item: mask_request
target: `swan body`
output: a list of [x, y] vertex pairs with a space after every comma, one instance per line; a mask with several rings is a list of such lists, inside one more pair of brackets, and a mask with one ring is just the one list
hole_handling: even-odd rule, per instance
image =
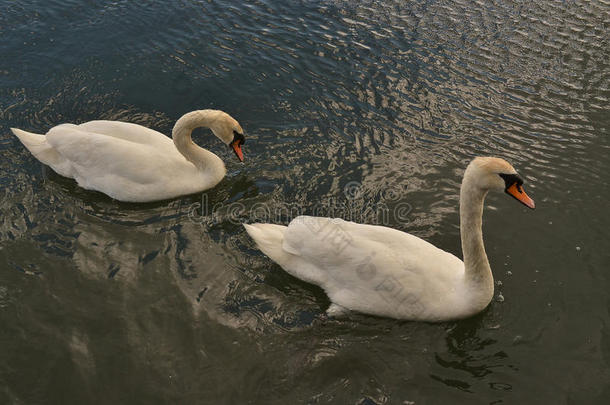
[[245, 228], [260, 250], [293, 276], [324, 289], [332, 303], [327, 312], [332, 316], [351, 311], [408, 320], [443, 321], [467, 317], [482, 311], [492, 299], [494, 288], [493, 278], [484, 248], [482, 236], [482, 219], [483, 201], [488, 190], [504, 190], [532, 209], [534, 204], [521, 187], [522, 181], [510, 164], [499, 158], [475, 158], [466, 169], [460, 192], [460, 226], [464, 261], [415, 236], [387, 227], [361, 224], [335, 219], [303, 216], [295, 218], [288, 226], [269, 224], [244, 224]]
[[238, 122], [226, 113], [216, 110], [200, 110], [186, 114], [177, 121], [172, 132], [173, 141], [163, 134], [142, 126], [126, 122], [98, 120], [79, 124], [61, 124], [50, 129], [46, 135], [40, 135], [13, 128], [12, 131], [33, 155], [60, 175], [75, 179], [81, 187], [102, 192], [117, 200], [129, 202], [146, 202], [162, 200], [199, 192], [213, 187], [220, 182], [227, 172], [220, 158], [213, 153], [198, 146], [191, 141], [191, 132], [198, 127], [208, 127], [221, 140], [232, 147], [239, 159], [243, 161], [241, 146], [244, 142], [243, 131]]

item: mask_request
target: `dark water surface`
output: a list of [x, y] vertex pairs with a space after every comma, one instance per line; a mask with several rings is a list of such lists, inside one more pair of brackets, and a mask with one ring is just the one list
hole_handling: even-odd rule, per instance
[[[89, 1], [27, 0], [0, 2], [0, 400], [0, 404], [77, 403], [395, 404], [520, 403], [579, 404], [610, 403], [610, 297], [609, 190], [610, 4], [606, 1], [339, 1], [325, 2]], [[483, 313], [468, 320], [434, 325], [361, 316], [334, 321], [323, 318], [328, 302], [321, 290], [293, 279], [255, 249], [239, 223], [279, 211], [272, 221], [285, 223], [296, 213], [332, 215], [376, 224], [363, 208], [383, 202], [391, 211], [386, 225], [418, 235], [459, 256], [458, 193], [463, 168], [475, 155], [495, 155], [509, 160], [524, 178], [538, 209], [532, 212], [503, 195], [489, 195], [485, 212], [484, 238], [496, 281], [495, 299]], [[9, 132], [11, 126], [42, 133], [55, 124], [104, 118], [136, 122], [169, 134], [175, 120], [188, 110], [217, 107], [236, 117], [247, 132], [246, 165], [239, 164], [223, 144], [199, 129], [196, 141], [218, 154], [227, 162], [228, 177], [208, 193], [153, 204], [124, 204], [80, 187], [39, 164]]]

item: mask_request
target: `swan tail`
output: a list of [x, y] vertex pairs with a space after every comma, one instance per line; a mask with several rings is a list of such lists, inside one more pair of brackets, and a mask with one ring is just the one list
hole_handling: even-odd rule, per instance
[[13, 133], [21, 142], [38, 160], [47, 165], [52, 166], [59, 161], [60, 157], [56, 150], [46, 141], [46, 136], [32, 133], [16, 128], [10, 128]]
[[247, 232], [254, 241], [260, 250], [272, 260], [281, 266], [287, 272], [293, 276], [306, 282], [314, 284], [324, 288], [327, 278], [325, 272], [321, 270], [313, 263], [300, 256], [298, 251], [291, 248], [291, 246], [285, 243], [285, 233], [289, 227], [279, 225], [258, 223], [256, 224], [243, 224]]
[[58, 153], [58, 152], [48, 141], [46, 136], [32, 133], [15, 128], [11, 128], [11, 131], [32, 154], [36, 158], [42, 163], [51, 167], [54, 171], [63, 176], [68, 177], [74, 177], [74, 171], [72, 165]]
[[284, 239], [284, 233], [288, 227], [285, 226], [272, 224], [256, 223], [254, 224], [243, 224], [248, 234], [254, 241], [260, 250], [271, 259], [281, 265], [285, 264], [289, 260], [290, 254], [285, 251], [282, 247]]
[[10, 128], [13, 133], [30, 152], [35, 155], [41, 149], [48, 145], [46, 141], [46, 136], [32, 133], [20, 129], [14, 128]]

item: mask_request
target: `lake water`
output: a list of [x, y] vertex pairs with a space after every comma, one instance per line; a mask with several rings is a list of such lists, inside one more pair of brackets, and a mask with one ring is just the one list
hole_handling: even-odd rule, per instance
[[[272, 1], [89, 1], [30, 0], [0, 3], [0, 404], [292, 403], [399, 404], [517, 403], [588, 404], [610, 402], [610, 297], [609, 190], [610, 4], [605, 0], [577, 1]], [[346, 319], [325, 319], [328, 301], [322, 290], [290, 277], [256, 249], [238, 222], [264, 219], [283, 224], [299, 213], [335, 216], [388, 226], [415, 234], [461, 257], [458, 221], [458, 191], [464, 167], [476, 155], [495, 155], [513, 163], [538, 207], [532, 212], [504, 194], [489, 195], [484, 216], [485, 243], [496, 281], [495, 299], [480, 315], [458, 322], [427, 324], [356, 315]], [[152, 204], [125, 204], [83, 189], [37, 162], [9, 132], [11, 126], [42, 133], [57, 123], [107, 119], [130, 121], [170, 134], [174, 121], [188, 110], [218, 108], [234, 116], [246, 130], [245, 164], [240, 164], [225, 146], [202, 129], [193, 138], [225, 159], [229, 175], [207, 193]]]

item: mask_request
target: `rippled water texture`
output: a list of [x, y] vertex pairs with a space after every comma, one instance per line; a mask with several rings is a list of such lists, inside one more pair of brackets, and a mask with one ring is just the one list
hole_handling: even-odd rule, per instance
[[[610, 3], [606, 1], [353, 1], [305, 2], [84, 1], [28, 0], [1, 2], [0, 8], [0, 403], [228, 403], [445, 404], [468, 403], [610, 403], [610, 351], [609, 159]], [[504, 156], [517, 168], [538, 208], [531, 212], [503, 195], [488, 196], [484, 229], [486, 246], [497, 284], [494, 300], [484, 312], [469, 320], [438, 324], [405, 322], [358, 315], [348, 319], [328, 320], [323, 315], [329, 303], [322, 291], [291, 277], [256, 250], [239, 223], [280, 211], [273, 221], [285, 223], [297, 213], [332, 215], [374, 224], [381, 218], [363, 214], [364, 208], [383, 203], [394, 214], [381, 219], [389, 226], [420, 236], [459, 256], [458, 191], [463, 168], [476, 155]], [[136, 122], [169, 134], [175, 120], [187, 110], [221, 108], [237, 118], [247, 132], [246, 165], [239, 164], [225, 147], [200, 129], [195, 140], [225, 159], [229, 176], [209, 193], [152, 204], [120, 204], [99, 193], [85, 191], [39, 164], [8, 131], [11, 126], [42, 133], [55, 124], [104, 118]]]

